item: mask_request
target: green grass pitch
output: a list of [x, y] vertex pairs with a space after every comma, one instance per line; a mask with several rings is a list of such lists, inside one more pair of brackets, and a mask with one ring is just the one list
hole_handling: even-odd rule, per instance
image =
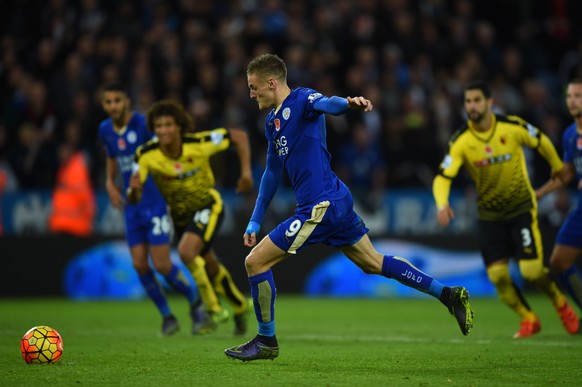
[[[0, 299], [0, 386], [338, 386], [544, 386], [555, 385], [578, 386], [582, 383], [582, 336], [568, 336], [547, 299], [536, 294], [528, 294], [528, 299], [542, 319], [542, 333], [528, 339], [514, 340], [510, 337], [518, 328], [518, 319], [497, 299], [472, 299], [476, 313], [475, 326], [467, 338], [461, 334], [454, 320], [440, 303], [428, 297], [419, 299], [318, 299], [281, 295], [276, 305], [278, 337], [281, 351], [278, 359], [244, 363], [228, 359], [223, 353], [224, 348], [239, 344], [251, 338], [256, 331], [254, 316], [250, 316], [248, 335], [242, 338], [232, 337], [233, 321], [223, 324], [213, 335], [199, 337], [191, 336], [186, 304], [183, 299], [172, 296], [169, 301], [183, 328], [175, 336], [164, 338], [158, 336], [161, 321], [154, 308], [148, 301], [129, 301], [74, 302], [63, 299]], [[30, 327], [43, 324], [51, 326], [60, 332], [64, 341], [64, 352], [60, 361], [53, 365], [27, 365], [20, 356], [19, 340]]]

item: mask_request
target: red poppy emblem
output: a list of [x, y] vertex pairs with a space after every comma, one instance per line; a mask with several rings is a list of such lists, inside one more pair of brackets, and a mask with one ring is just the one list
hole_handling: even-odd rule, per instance
[[492, 154], [493, 150], [492, 149], [488, 144], [487, 146], [486, 144], [485, 149], [486, 154]]
[[125, 150], [127, 145], [125, 139], [121, 137], [117, 140], [118, 149], [123, 150]]
[[581, 150], [582, 148], [582, 137], [578, 137], [577, 140], [576, 145], [578, 150]]
[[181, 172], [182, 168], [182, 165], [179, 163], [175, 163], [174, 167], [176, 172]]
[[279, 131], [281, 128], [280, 121], [277, 117], [274, 121], [276, 131]]

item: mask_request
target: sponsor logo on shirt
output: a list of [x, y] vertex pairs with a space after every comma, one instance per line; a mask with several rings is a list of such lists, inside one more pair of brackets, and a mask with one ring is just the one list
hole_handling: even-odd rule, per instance
[[134, 172], [133, 171], [134, 158], [133, 155], [122, 155], [124, 156], [120, 156], [116, 157], [117, 163], [122, 173], [130, 172]]
[[477, 160], [473, 162], [476, 167], [486, 167], [492, 165], [499, 164], [510, 161], [511, 159], [511, 154], [509, 153], [505, 153], [507, 154], [497, 156], [489, 157], [481, 160]]
[[179, 173], [175, 176], [167, 175], [163, 175], [159, 176], [160, 179], [164, 181], [182, 180], [192, 176], [198, 173], [200, 171], [199, 167], [194, 169], [183, 173]]
[[280, 138], [274, 139], [274, 145], [278, 156], [282, 156], [287, 155], [289, 150], [287, 146], [287, 140], [285, 136], [281, 136]]

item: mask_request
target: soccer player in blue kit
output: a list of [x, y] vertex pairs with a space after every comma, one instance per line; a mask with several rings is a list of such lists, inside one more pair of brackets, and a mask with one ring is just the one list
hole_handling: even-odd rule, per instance
[[[243, 237], [244, 245], [253, 248], [245, 260], [258, 327], [258, 334], [249, 342], [224, 350], [228, 357], [245, 361], [276, 358], [280, 353], [275, 331], [274, 305], [276, 296], [276, 288], [271, 268], [289, 256], [296, 254], [309, 244], [323, 243], [336, 247], [366, 273], [382, 275], [429, 294], [440, 300], [457, 321], [463, 334], [467, 335], [473, 324], [474, 313], [470, 308], [468, 291], [463, 287], [448, 287], [419, 270], [403, 258], [380, 253], [375, 250], [367, 234], [368, 229], [353, 209], [353, 200], [350, 191], [330, 168], [330, 156], [326, 144], [325, 113], [338, 115], [354, 109], [370, 112], [374, 106], [364, 97], [327, 97], [310, 88], [290, 89], [287, 83], [287, 71], [284, 61], [275, 54], [264, 54], [253, 59], [247, 66], [247, 79], [251, 98], [257, 102], [261, 110], [272, 109], [265, 121], [268, 145], [266, 164], [254, 210]], [[256, 238], [266, 211], [276, 191], [283, 169], [287, 173], [295, 195], [297, 205], [294, 215], [281, 223], [256, 245]]]
[[[563, 134], [563, 162], [564, 166], [560, 174], [556, 175], [536, 191], [536, 196], [540, 198], [557, 189], [566, 186], [576, 177], [578, 192], [578, 199], [576, 207], [571, 211], [561, 227], [550, 260], [550, 264], [553, 270], [557, 273], [558, 281], [582, 311], [582, 273], [575, 263], [582, 255], [582, 78], [577, 78], [570, 81], [567, 88], [566, 97], [567, 108], [574, 119], [573, 123], [567, 127]], [[580, 323], [577, 332], [581, 333]]]
[[[199, 323], [207, 317], [198, 310], [201, 302], [195, 287], [190, 283], [183, 270], [170, 260], [171, 238], [171, 225], [166, 203], [151, 178], [145, 183], [143, 198], [137, 205], [128, 204], [124, 194], [129, 184], [136, 149], [153, 137], [153, 133], [147, 130], [145, 118], [142, 114], [130, 110], [130, 100], [124, 86], [120, 84], [109, 84], [104, 89], [101, 102], [102, 107], [109, 117], [100, 123], [98, 136], [106, 151], [106, 190], [113, 206], [123, 212], [125, 220], [126, 236], [132, 258], [133, 265], [146, 292], [159, 311], [163, 318], [161, 334], [166, 337], [179, 331], [178, 321], [172, 313], [162, 287], [149, 264], [148, 257], [150, 253], [156, 271], [162, 274], [166, 280], [172, 287], [185, 296], [190, 304], [190, 312], [192, 319]], [[118, 173], [122, 174], [123, 192], [118, 188], [115, 182]]]

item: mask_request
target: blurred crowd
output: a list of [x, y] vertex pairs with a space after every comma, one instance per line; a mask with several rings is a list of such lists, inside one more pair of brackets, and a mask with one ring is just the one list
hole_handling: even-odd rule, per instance
[[[127, 85], [135, 111], [145, 112], [152, 102], [164, 98], [180, 100], [193, 116], [198, 130], [220, 126], [245, 128], [250, 135], [258, 175], [264, 158], [263, 114], [249, 97], [245, 69], [250, 58], [265, 52], [276, 52], [287, 62], [289, 85], [311, 87], [327, 95], [364, 95], [375, 103], [374, 113], [328, 117], [328, 143], [337, 173], [348, 183], [359, 200], [372, 206], [391, 187], [429, 187], [452, 133], [463, 121], [463, 86], [476, 77], [491, 83], [498, 111], [521, 116], [543, 129], [558, 146], [563, 128], [570, 120], [563, 104], [563, 87], [568, 78], [582, 75], [582, 2], [575, 0], [304, 0], [170, 0], [16, 0], [0, 2], [0, 167], [4, 190], [53, 188], [59, 164], [59, 150], [63, 145], [82, 151], [86, 155], [94, 188], [103, 188], [104, 153], [97, 141], [97, 126], [105, 117], [99, 103], [102, 86], [117, 80]], [[219, 168], [220, 184], [228, 184], [239, 168]]]

